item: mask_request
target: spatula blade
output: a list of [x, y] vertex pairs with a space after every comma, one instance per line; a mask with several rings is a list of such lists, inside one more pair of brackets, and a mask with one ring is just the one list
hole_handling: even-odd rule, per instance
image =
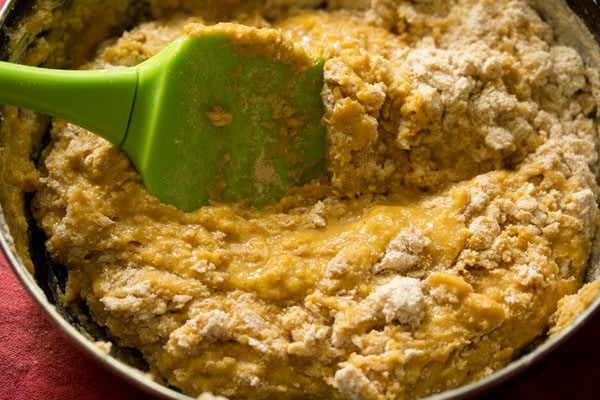
[[[178, 40], [149, 62], [140, 65], [140, 79], [130, 127], [122, 147], [132, 159], [149, 190], [164, 202], [172, 204], [184, 211], [192, 211], [211, 201], [235, 202], [246, 201], [257, 207], [275, 203], [292, 187], [306, 183], [323, 173], [325, 166], [325, 129], [321, 121], [324, 111], [320, 93], [323, 85], [323, 63], [314, 61], [281, 38], [280, 32], [228, 25], [220, 25], [194, 32]], [[135, 113], [138, 103], [141, 108], [150, 106], [155, 112]]]

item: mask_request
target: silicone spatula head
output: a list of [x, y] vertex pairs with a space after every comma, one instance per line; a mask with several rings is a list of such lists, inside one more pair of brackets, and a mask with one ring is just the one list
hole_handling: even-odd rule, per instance
[[290, 187], [304, 184], [323, 172], [325, 163], [325, 137], [322, 123], [323, 109], [321, 94], [323, 82], [323, 64], [288, 42], [276, 30], [251, 28], [232, 24], [220, 24], [213, 27], [189, 27], [186, 34], [152, 58], [138, 66], [138, 84], [127, 133], [121, 146], [134, 163], [148, 189], [160, 199], [185, 211], [191, 211], [213, 200], [227, 202], [249, 201], [256, 206], [266, 205], [279, 200]]
[[324, 66], [284, 39], [278, 30], [252, 28], [231, 24], [221, 24], [211, 27], [192, 25], [185, 34], [154, 57], [136, 67], [89, 71], [52, 70], [0, 62], [0, 103], [28, 108], [73, 122], [117, 144], [128, 154], [150, 192], [164, 202], [172, 204], [184, 211], [191, 211], [211, 201], [239, 202], [244, 201], [260, 206], [275, 202], [291, 187], [304, 184], [322, 173], [325, 165], [325, 133], [321, 122], [324, 111], [321, 96]]

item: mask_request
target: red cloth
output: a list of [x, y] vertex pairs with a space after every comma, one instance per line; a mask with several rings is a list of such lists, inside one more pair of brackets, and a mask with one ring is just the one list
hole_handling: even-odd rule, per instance
[[150, 397], [95, 364], [86, 357], [61, 335], [42, 313], [16, 278], [12, 270], [8, 267], [4, 257], [0, 252], [0, 400], [7, 400], [103, 400], [150, 399]]

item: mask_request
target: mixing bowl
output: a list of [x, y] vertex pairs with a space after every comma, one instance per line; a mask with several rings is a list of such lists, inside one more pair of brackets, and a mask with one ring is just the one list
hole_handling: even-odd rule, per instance
[[[28, 175], [43, 146], [49, 124], [49, 118], [22, 110], [20, 118], [29, 121], [32, 127], [29, 138], [11, 138], [10, 129], [5, 119], [0, 119], [0, 127], [4, 132], [0, 139], [0, 183], [0, 244], [15, 273], [41, 308], [64, 335], [96, 362], [136, 386], [156, 396], [171, 399], [191, 398], [153, 381], [143, 373], [146, 366], [140, 354], [133, 350], [115, 347], [109, 354], [95, 342], [110, 339], [106, 330], [92, 321], [84, 305], [68, 310], [60, 306], [59, 298], [65, 286], [66, 269], [50, 260], [44, 246], [44, 235], [36, 226], [28, 210], [33, 186]], [[155, 4], [149, 1], [119, 0], [80, 0], [76, 1], [56, 0], [7, 0], [0, 11], [0, 60], [61, 68], [75, 67], [86, 60], [100, 42], [152, 17]], [[594, 0], [574, 0], [532, 1], [534, 5], [565, 42], [579, 51], [589, 66], [600, 68], [600, 5]], [[600, 308], [599, 298], [575, 322], [570, 328], [540, 344], [531, 351], [485, 379], [431, 397], [437, 399], [450, 399], [471, 397], [505, 381], [516, 374], [526, 369], [559, 346], [578, 329], [583, 327], [592, 314]], [[590, 261], [587, 280], [599, 278], [600, 258], [593, 256]], [[106, 18], [95, 18], [101, 9]], [[220, 9], [226, 9], [228, 1], [221, 2]], [[15, 149], [31, 149], [25, 153]]]

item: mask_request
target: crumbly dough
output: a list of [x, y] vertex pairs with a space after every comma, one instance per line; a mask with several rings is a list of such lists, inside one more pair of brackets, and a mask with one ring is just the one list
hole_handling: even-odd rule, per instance
[[[93, 316], [122, 344], [140, 349], [157, 378], [194, 396], [206, 393], [237, 399], [325, 398], [355, 400], [418, 398], [483, 378], [519, 356], [526, 346], [545, 334], [553, 323], [553, 334], [575, 317], [592, 239], [598, 224], [596, 161], [598, 72], [586, 69], [577, 51], [556, 43], [551, 30], [525, 1], [428, 0], [414, 1], [374, 0], [370, 2], [332, 1], [329, 9], [241, 14], [236, 20], [249, 25], [279, 28], [292, 40], [326, 59], [323, 93], [328, 145], [328, 176], [290, 192], [278, 205], [259, 210], [230, 204], [216, 204], [185, 214], [147, 194], [126, 156], [115, 146], [71, 124], [55, 120], [50, 144], [45, 151], [41, 187], [33, 202], [34, 215], [48, 236], [47, 247], [53, 258], [70, 269], [65, 301], [85, 300]], [[102, 47], [88, 69], [139, 64], [180, 35], [188, 23], [213, 24], [201, 16], [172, 17], [145, 23]], [[584, 286], [586, 305], [599, 294], [599, 284]]]

